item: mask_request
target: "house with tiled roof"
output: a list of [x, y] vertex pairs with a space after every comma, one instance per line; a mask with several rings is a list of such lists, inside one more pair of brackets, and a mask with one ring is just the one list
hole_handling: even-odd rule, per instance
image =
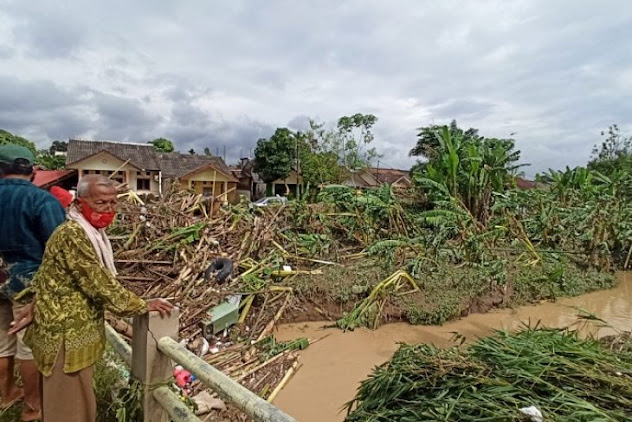
[[412, 183], [410, 177], [410, 172], [405, 170], [388, 168], [370, 167], [365, 170], [372, 174], [378, 182], [380, 184], [390, 184], [395, 188], [399, 188], [406, 189], [412, 187]]
[[348, 186], [363, 189], [375, 188], [385, 184], [391, 185], [395, 188], [402, 189], [406, 189], [412, 186], [410, 179], [409, 172], [404, 170], [373, 167], [369, 167], [358, 171], [350, 173], [349, 177], [342, 183]]
[[161, 194], [166, 181], [178, 180], [181, 187], [206, 196], [211, 196], [226, 201], [233, 202], [236, 198], [236, 186], [238, 181], [221, 157], [183, 154], [176, 152], [166, 153], [156, 150], [152, 144], [132, 143], [112, 141], [101, 141], [77, 139], [69, 139], [66, 160], [66, 168], [77, 170], [79, 180], [86, 174], [101, 174], [128, 185], [130, 189], [141, 194]]

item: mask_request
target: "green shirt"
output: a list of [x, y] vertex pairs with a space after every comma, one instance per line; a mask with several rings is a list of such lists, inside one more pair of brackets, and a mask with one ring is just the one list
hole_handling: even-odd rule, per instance
[[32, 289], [36, 295], [33, 324], [28, 328], [25, 337], [25, 343], [31, 348], [39, 370], [46, 376], [51, 375], [60, 347], [65, 346], [64, 372], [69, 373], [75, 372], [93, 365], [102, 355], [105, 345], [104, 309], [120, 316], [125, 316], [147, 312], [147, 303], [132, 292], [123, 287], [115, 278], [100, 262], [92, 245], [85, 232], [76, 222], [69, 221], [59, 226], [48, 241], [41, 266], [33, 279]]

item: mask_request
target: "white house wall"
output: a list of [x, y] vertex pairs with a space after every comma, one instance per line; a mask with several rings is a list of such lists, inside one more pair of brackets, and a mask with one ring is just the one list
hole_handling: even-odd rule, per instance
[[107, 177], [109, 172], [120, 171], [124, 173], [128, 176], [127, 182], [131, 190], [141, 193], [159, 193], [159, 171], [149, 171], [150, 175], [145, 177], [150, 178], [150, 190], [137, 190], [137, 171], [143, 174], [147, 173], [141, 170], [128, 163], [123, 165], [125, 162], [117, 158], [106, 152], [102, 152], [93, 156], [67, 166], [70, 169], [78, 169], [80, 179], [87, 171], [94, 172], [99, 172]]

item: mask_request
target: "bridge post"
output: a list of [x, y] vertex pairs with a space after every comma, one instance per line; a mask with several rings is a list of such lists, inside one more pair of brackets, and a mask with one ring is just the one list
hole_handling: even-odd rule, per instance
[[179, 329], [179, 310], [175, 308], [170, 317], [163, 318], [156, 312], [135, 316], [133, 322], [132, 351], [132, 360], [131, 371], [134, 378], [141, 382], [143, 402], [143, 422], [166, 422], [170, 420], [169, 415], [157, 401], [152, 390], [173, 377], [173, 367], [172, 360], [157, 349], [157, 341], [163, 337], [169, 337], [177, 341]]

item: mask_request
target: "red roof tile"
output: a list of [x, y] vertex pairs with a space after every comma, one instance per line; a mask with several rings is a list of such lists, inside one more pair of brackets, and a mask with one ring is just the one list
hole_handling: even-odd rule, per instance
[[55, 183], [68, 176], [74, 171], [70, 170], [37, 170], [33, 182], [36, 186], [41, 187], [45, 187], [54, 183]]

